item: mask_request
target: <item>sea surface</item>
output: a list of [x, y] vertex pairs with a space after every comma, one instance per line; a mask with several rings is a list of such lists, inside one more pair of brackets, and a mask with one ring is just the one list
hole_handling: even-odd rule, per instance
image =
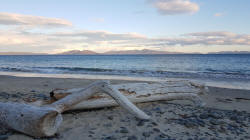
[[27, 73], [54, 74], [94, 75], [110, 75], [136, 77], [148, 77], [171, 78], [198, 79], [204, 79], [212, 81], [225, 81], [229, 82], [231, 81], [246, 82], [250, 82], [250, 54], [179, 54], [175, 55], [171, 54], [172, 55], [46, 55], [22, 56], [18, 55], [14, 56], [0, 56], [0, 72], [18, 72]]

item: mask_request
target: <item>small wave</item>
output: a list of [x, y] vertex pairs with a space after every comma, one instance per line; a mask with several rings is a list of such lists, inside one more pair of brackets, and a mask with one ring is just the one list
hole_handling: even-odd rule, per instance
[[207, 69], [204, 71], [191, 72], [187, 71], [187, 72], [166, 71], [156, 70], [158, 71], [146, 70], [126, 70], [112, 69], [92, 68], [72, 67], [2, 67], [1, 69], [0, 67], [0, 71], [17, 72], [41, 73], [50, 74], [82, 74], [109, 75], [113, 75], [134, 76], [140, 76], [155, 77], [159, 77], [180, 78], [229, 78], [246, 79], [250, 79], [250, 75], [249, 71], [224, 71], [211, 69]]
[[75, 71], [88, 71], [99, 72], [114, 71], [111, 69], [107, 69], [93, 68], [89, 68], [75, 67], [34, 67], [32, 68], [45, 69], [51, 69], [60, 70]]
[[11, 68], [7, 67], [4, 67], [0, 68], [1, 71], [16, 72], [34, 72], [34, 70], [27, 69], [23, 68]]
[[246, 76], [250, 75], [250, 71], [248, 70], [218, 70], [212, 69], [208, 68], [210, 69], [206, 69], [206, 71], [202, 73], [213, 74], [217, 74], [232, 75], [237, 75]]

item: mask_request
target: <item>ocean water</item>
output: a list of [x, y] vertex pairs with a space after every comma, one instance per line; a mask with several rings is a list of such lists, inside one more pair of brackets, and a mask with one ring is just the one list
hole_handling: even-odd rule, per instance
[[232, 81], [250, 82], [250, 54], [209, 54], [205, 55], [195, 54], [179, 54], [177, 55], [63, 55], [19, 56], [0, 56], [0, 72], [16, 72], [31, 73], [54, 74], [77, 74], [100, 75], [116, 75], [121, 76], [144, 77], [176, 78], [201, 79]]
[[56, 74], [75, 74], [112, 75], [135, 76], [160, 77], [181, 78], [222, 78], [227, 79], [250, 80], [250, 55], [242, 54], [199, 55], [197, 54], [194, 55], [187, 54], [183, 55], [64, 55], [51, 55], [29, 56], [0, 56], [0, 71], [15, 72], [37, 73]]

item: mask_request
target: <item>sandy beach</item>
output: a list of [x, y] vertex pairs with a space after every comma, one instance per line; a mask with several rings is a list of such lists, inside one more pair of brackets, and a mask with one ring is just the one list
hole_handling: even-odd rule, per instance
[[250, 140], [250, 0], [213, 0], [101, 0], [97, 1], [89, 0], [2, 0], [0, 6], [0, 140]]
[[[155, 122], [138, 120], [133, 116], [120, 107], [116, 107], [83, 111], [77, 111], [67, 112], [62, 115], [64, 120], [56, 136], [49, 138], [41, 138], [44, 139], [55, 140], [59, 139], [66, 140], [72, 139], [77, 140], [99, 139], [112, 140], [118, 139], [133, 140], [148, 140], [183, 139], [197, 139], [201, 140], [218, 139], [225, 139], [229, 140], [234, 139], [250, 139], [250, 91], [248, 90], [233, 89], [213, 87], [208, 87], [209, 92], [201, 97], [207, 104], [203, 107], [196, 107], [187, 101], [164, 101], [148, 103], [138, 104], [138, 107], [152, 117]], [[62, 78], [28, 77], [18, 77], [2, 75], [0, 78], [0, 101], [3, 102], [11, 101], [16, 102], [22, 102], [34, 99], [49, 99], [49, 92], [56, 88], [69, 88], [84, 87], [97, 79], [80, 79]], [[0, 140], [29, 140], [34, 138], [16, 132], [0, 130]], [[140, 82], [142, 81], [111, 80], [112, 84], [135, 82]]]

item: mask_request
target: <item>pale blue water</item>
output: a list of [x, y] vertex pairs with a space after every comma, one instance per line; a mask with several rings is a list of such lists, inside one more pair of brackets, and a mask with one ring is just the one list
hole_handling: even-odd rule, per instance
[[57, 55], [33, 56], [0, 56], [0, 71], [17, 72], [38, 73], [55, 74], [53, 73], [64, 74], [81, 74], [104, 75], [112, 75], [135, 76], [160, 77], [181, 78], [208, 79], [216, 79], [250, 81], [250, 55], [246, 54], [236, 54], [204, 55], [190, 55], [184, 54], [186, 55], [97, 55], [61, 56]]

